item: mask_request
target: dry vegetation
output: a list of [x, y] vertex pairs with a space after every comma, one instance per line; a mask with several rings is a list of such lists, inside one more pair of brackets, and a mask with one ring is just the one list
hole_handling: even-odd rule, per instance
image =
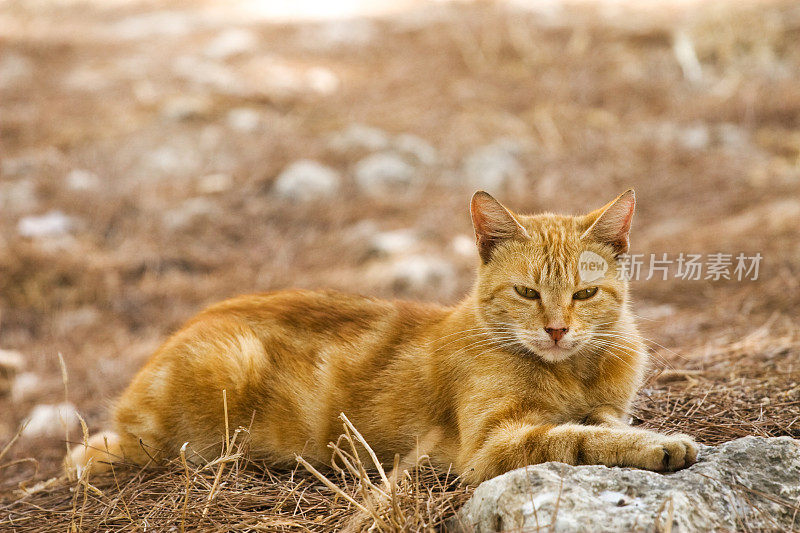
[[[3, 2], [0, 10], [0, 348], [21, 351], [39, 383], [22, 397], [0, 397], [0, 528], [16, 531], [149, 529], [318, 531], [380, 523], [418, 531], [440, 526], [469, 495], [450, 475], [423, 466], [388, 483], [359, 471], [327, 472], [339, 493], [305, 470], [279, 471], [246, 460], [246, 434], [217, 462], [198, 469], [176, 462], [151, 471], [123, 468], [106, 477], [53, 481], [66, 448], [63, 436], [13, 437], [35, 404], [62, 402], [64, 391], [58, 354], [62, 353], [69, 376], [69, 396], [93, 431], [107, 424], [107, 407], [158, 343], [203, 305], [238, 293], [293, 287], [328, 287], [380, 296], [455, 301], [470, 287], [475, 258], [459, 253], [452, 239], [471, 235], [466, 205], [477, 184], [464, 177], [463, 162], [475, 149], [501, 139], [512, 140], [523, 177], [491, 190], [517, 210], [579, 212], [600, 205], [630, 185], [636, 187], [639, 202], [632, 245], [641, 253], [761, 253], [764, 258], [758, 281], [645, 280], [634, 282], [635, 309], [653, 348], [653, 373], [636, 404], [635, 423], [694, 434], [707, 445], [750, 434], [800, 436], [800, 239], [800, 8], [791, 2], [713, 3], [656, 11], [571, 4], [553, 12], [522, 12], [501, 4], [421, 5], [403, 14], [340, 28], [312, 23], [272, 24], [215, 2]], [[366, 196], [353, 179], [354, 165], [368, 150], [334, 148], [330, 136], [354, 123], [422, 137], [438, 150], [437, 162], [416, 167], [417, 181], [400, 194]], [[398, 281], [389, 267], [395, 258], [374, 251], [373, 232], [408, 229], [416, 235], [415, 251], [452, 264], [454, 280], [417, 284]], [[343, 173], [343, 186], [332, 200], [295, 204], [276, 197], [272, 184], [285, 165], [299, 158], [313, 158]], [[66, 234], [35, 238], [19, 235], [20, 219], [57, 210], [73, 218]], [[208, 48], [230, 27], [245, 28], [257, 37], [246, 49], [225, 55]], [[211, 188], [207, 175], [229, 175], [229, 184]], [[241, 108], [257, 119], [250, 125], [232, 119]], [[93, 172], [93, 179], [67, 179], [76, 168]]]

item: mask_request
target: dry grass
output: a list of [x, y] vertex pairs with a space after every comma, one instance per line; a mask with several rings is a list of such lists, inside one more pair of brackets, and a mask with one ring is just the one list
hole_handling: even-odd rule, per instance
[[426, 456], [418, 457], [413, 468], [399, 470], [397, 457], [394, 470], [387, 475], [376, 461], [372, 449], [343, 415], [345, 433], [338, 443], [331, 443], [334, 468], [311, 464], [301, 457], [297, 458], [299, 466], [291, 471], [272, 468], [266, 464], [248, 459], [248, 436], [246, 428], [238, 428], [218, 458], [202, 466], [189, 465], [184, 454], [168, 464], [144, 468], [118, 464], [108, 473], [92, 476], [87, 469], [76, 481], [63, 477], [16, 490], [12, 501], [1, 505], [0, 525], [17, 531], [38, 532], [48, 529], [75, 531], [131, 531], [150, 528], [186, 531], [222, 531], [231, 529], [258, 531], [433, 531], [441, 529], [470, 495], [470, 488], [461, 485], [453, 474], [434, 470]]

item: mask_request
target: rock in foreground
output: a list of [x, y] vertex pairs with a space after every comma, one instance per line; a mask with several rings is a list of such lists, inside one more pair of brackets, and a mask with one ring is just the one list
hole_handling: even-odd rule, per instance
[[595, 466], [576, 467], [552, 462], [511, 471], [481, 484], [453, 522], [453, 529], [467, 532], [556, 530], [561, 531], [671, 531], [675, 532], [752, 530], [789, 531], [800, 526], [800, 441], [785, 437], [774, 438], [746, 437], [714, 447], [703, 447], [698, 463], [687, 469], [666, 475], [641, 470]]

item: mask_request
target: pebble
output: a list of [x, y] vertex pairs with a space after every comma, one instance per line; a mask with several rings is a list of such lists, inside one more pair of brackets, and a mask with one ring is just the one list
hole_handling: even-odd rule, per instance
[[275, 181], [274, 190], [277, 195], [286, 199], [303, 202], [323, 199], [332, 197], [339, 189], [341, 178], [336, 170], [312, 160], [300, 160], [292, 163], [279, 174]]
[[200, 177], [197, 181], [197, 192], [203, 194], [216, 194], [226, 192], [233, 188], [234, 182], [233, 178], [230, 174], [222, 173], [215, 173]]
[[516, 147], [503, 142], [497, 142], [478, 149], [464, 159], [463, 166], [463, 173], [471, 187], [492, 192], [502, 192], [506, 187], [517, 184], [524, 179], [524, 171], [516, 156]]
[[259, 40], [258, 36], [252, 31], [240, 28], [232, 28], [223, 31], [206, 46], [203, 52], [207, 57], [214, 59], [222, 60], [252, 51], [258, 46]]
[[235, 108], [229, 111], [226, 117], [226, 122], [229, 127], [234, 130], [249, 133], [255, 132], [261, 127], [262, 121], [261, 116], [257, 110], [250, 108], [240, 107], [242, 108]]
[[383, 152], [370, 155], [360, 160], [354, 168], [355, 179], [359, 188], [364, 192], [371, 195], [383, 195], [400, 192], [408, 189], [415, 176], [415, 169], [400, 156], [391, 152]]
[[392, 286], [397, 290], [407, 292], [423, 292], [429, 290], [439, 290], [449, 294], [456, 286], [456, 275], [454, 267], [447, 261], [438, 257], [418, 254], [416, 255], [409, 255], [399, 258], [390, 264], [389, 273]]
[[393, 255], [403, 253], [407, 253], [418, 245], [418, 239], [412, 230], [404, 229], [400, 230], [375, 233], [370, 240], [370, 252], [379, 255]]
[[66, 183], [68, 188], [74, 191], [87, 191], [97, 189], [100, 185], [100, 178], [95, 174], [89, 171], [81, 169], [74, 169], [67, 174], [66, 179]]
[[76, 429], [80, 426], [77, 410], [73, 404], [68, 402], [57, 404], [40, 404], [35, 406], [26, 419], [26, 425], [22, 432], [22, 436], [27, 438], [46, 437], [64, 437], [67, 429], [71, 431]]
[[390, 144], [390, 136], [383, 130], [373, 127], [360, 124], [351, 124], [350, 126], [333, 134], [330, 139], [329, 146], [336, 151], [343, 152], [347, 152], [353, 150], [359, 150], [376, 151], [388, 148]]
[[67, 234], [74, 229], [75, 223], [74, 219], [66, 215], [60, 211], [51, 211], [43, 215], [37, 216], [26, 216], [19, 220], [17, 227], [19, 235], [29, 238], [41, 238], [61, 236]]
[[21, 402], [31, 398], [39, 393], [41, 389], [41, 377], [32, 372], [25, 372], [16, 376], [16, 377], [11, 384], [11, 399], [15, 402]]
[[399, 152], [412, 156], [419, 163], [425, 165], [432, 165], [436, 164], [439, 158], [437, 150], [430, 143], [418, 136], [410, 134], [401, 134], [396, 137], [393, 144]]

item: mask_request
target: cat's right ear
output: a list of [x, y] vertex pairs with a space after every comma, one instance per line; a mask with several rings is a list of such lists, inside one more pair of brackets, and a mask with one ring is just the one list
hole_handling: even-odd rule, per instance
[[512, 213], [485, 191], [477, 191], [472, 198], [470, 208], [472, 220], [476, 235], [476, 240], [480, 257], [484, 265], [490, 260], [492, 252], [497, 245], [504, 240], [518, 237], [529, 238], [527, 231], [517, 220]]

